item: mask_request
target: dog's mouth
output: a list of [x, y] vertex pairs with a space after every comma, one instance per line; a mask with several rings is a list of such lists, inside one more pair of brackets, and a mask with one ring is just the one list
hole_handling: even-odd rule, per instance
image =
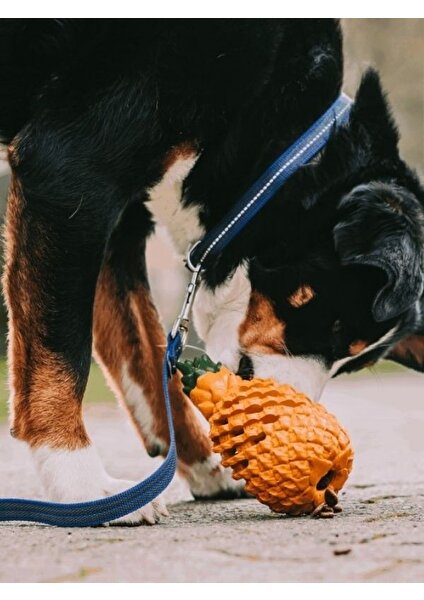
[[251, 359], [246, 355], [242, 353], [239, 363], [237, 373], [242, 379], [249, 380], [253, 379], [254, 375], [254, 367]]

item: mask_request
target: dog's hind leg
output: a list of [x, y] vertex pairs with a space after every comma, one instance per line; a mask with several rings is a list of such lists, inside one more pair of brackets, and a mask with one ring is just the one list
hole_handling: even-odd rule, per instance
[[[161, 381], [162, 365], [166, 340], [158, 315], [150, 296], [145, 261], [145, 241], [151, 227], [148, 212], [140, 202], [128, 207], [111, 236], [97, 287], [94, 316], [94, 343], [95, 355], [115, 393], [127, 409], [132, 420], [148, 451], [151, 456], [166, 455], [169, 440]], [[180, 470], [186, 478], [194, 495], [207, 497], [220, 495], [229, 497], [239, 495], [240, 483], [233, 480], [228, 472], [219, 465], [219, 458], [211, 453], [211, 446], [204, 425], [184, 393], [176, 376], [170, 384]]]
[[[9, 359], [11, 394], [11, 433], [17, 438], [29, 443], [47, 499], [60, 502], [77, 502], [91, 500], [121, 492], [134, 482], [115, 479], [108, 475], [86, 431], [82, 417], [81, 404], [90, 367], [92, 344], [92, 315], [96, 283], [108, 234], [107, 212], [116, 222], [120, 207], [105, 211], [105, 201], [99, 204], [93, 196], [69, 198], [67, 194], [69, 186], [60, 186], [53, 172], [48, 179], [34, 177], [40, 169], [33, 163], [20, 162], [18, 175], [13, 176], [8, 200], [6, 224], [6, 265], [4, 277], [4, 287], [9, 313]], [[125, 518], [125, 522], [156, 522], [161, 511], [160, 506], [149, 505]]]

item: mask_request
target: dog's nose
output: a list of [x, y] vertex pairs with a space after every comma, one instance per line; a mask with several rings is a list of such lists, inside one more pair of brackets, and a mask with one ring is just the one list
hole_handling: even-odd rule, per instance
[[243, 379], [249, 380], [253, 379], [254, 375], [254, 369], [253, 364], [250, 358], [246, 355], [242, 353], [239, 363], [237, 374]]

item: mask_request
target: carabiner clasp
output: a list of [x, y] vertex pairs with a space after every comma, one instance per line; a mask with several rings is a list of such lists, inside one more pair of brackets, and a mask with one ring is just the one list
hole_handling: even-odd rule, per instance
[[186, 344], [189, 330], [190, 318], [190, 314], [198, 284], [198, 282], [201, 270], [200, 264], [197, 269], [193, 271], [191, 279], [186, 289], [186, 292], [182, 308], [179, 315], [174, 322], [171, 332], [171, 337], [175, 339], [176, 333], [180, 332], [182, 347], [183, 349]]
[[201, 242], [201, 240], [199, 240], [193, 244], [188, 250], [186, 255], [185, 262], [187, 269], [191, 271], [193, 273], [201, 270], [201, 268], [200, 263], [194, 266], [191, 260], [191, 256], [194, 250]]

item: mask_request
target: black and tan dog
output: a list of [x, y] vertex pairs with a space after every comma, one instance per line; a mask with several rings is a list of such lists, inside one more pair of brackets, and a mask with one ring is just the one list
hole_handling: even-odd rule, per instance
[[[57, 501], [81, 501], [116, 493], [132, 483], [109, 477], [87, 435], [80, 413], [92, 350], [152, 455], [166, 453], [167, 435], [160, 381], [164, 336], [149, 295], [144, 254], [146, 241], [157, 222], [166, 225], [180, 253], [210, 229], [282, 150], [323, 113], [340, 93], [343, 76], [342, 39], [336, 20], [224, 20], [214, 21], [3, 20], [0, 25], [0, 132], [13, 173], [7, 209], [4, 287], [10, 318], [9, 349], [12, 434], [30, 445], [47, 497]], [[300, 170], [207, 271], [196, 304], [196, 326], [211, 356], [238, 370], [291, 383], [317, 399], [328, 377], [355, 370], [386, 356], [423, 371], [424, 351], [422, 304], [423, 283], [424, 193], [416, 177], [398, 156], [398, 135], [375, 72], [369, 70], [362, 79], [347, 126], [335, 132], [327, 146], [313, 162]], [[193, 409], [174, 380], [172, 390], [181, 470], [196, 496], [237, 495], [237, 485], [219, 465]], [[159, 501], [125, 519], [132, 522], [154, 522], [165, 510]]]

